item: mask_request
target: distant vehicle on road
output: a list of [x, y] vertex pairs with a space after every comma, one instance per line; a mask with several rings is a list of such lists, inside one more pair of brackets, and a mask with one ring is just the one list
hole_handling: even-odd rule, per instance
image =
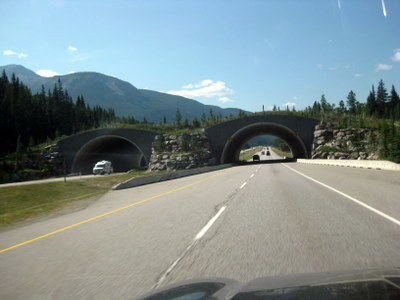
[[269, 156], [271, 155], [269, 150], [268, 152], [267, 150], [266, 155]]
[[260, 161], [260, 156], [258, 154], [254, 154], [256, 155], [253, 155], [253, 162], [256, 161]]
[[103, 175], [107, 173], [108, 174], [114, 173], [113, 172], [113, 167], [111, 162], [104, 160], [96, 163], [93, 169], [93, 173], [94, 175], [99, 174]]

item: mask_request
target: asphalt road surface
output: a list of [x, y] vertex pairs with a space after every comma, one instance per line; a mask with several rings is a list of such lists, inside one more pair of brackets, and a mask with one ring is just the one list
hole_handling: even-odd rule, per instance
[[300, 273], [400, 267], [400, 172], [307, 165], [292, 163], [246, 165], [125, 190], [109, 192], [87, 208], [24, 226], [20, 226], [0, 233], [0, 299], [131, 299], [158, 287], [188, 279], [218, 276], [243, 281], [265, 276]]
[[[266, 147], [264, 147], [262, 151], [257, 152], [256, 154], [258, 154], [260, 158], [260, 161], [273, 160], [275, 160], [284, 159], [281, 157], [273, 151], [271, 147], [268, 147], [268, 151]], [[267, 151], [271, 152], [270, 153], [270, 155], [266, 155]], [[248, 161], [253, 161], [252, 159]], [[265, 152], [264, 153], [264, 154], [261, 153]]]

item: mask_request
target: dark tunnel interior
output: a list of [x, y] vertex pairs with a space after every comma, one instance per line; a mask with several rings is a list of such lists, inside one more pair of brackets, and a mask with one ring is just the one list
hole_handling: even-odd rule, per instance
[[111, 162], [113, 166], [114, 172], [125, 172], [132, 169], [138, 169], [146, 167], [146, 160], [139, 148], [130, 142], [120, 137], [110, 136], [106, 136], [92, 140], [82, 147], [75, 156], [72, 168], [72, 173], [78, 173], [87, 174], [92, 173], [93, 166], [99, 161], [106, 160]]
[[272, 123], [257, 123], [243, 128], [237, 131], [227, 143], [223, 151], [222, 158], [222, 163], [229, 163], [239, 161], [239, 157], [240, 151], [245, 142], [257, 136], [264, 135], [272, 135], [277, 137], [281, 139], [287, 143], [292, 153], [294, 158], [307, 158], [307, 152], [305, 147], [303, 143], [298, 136], [295, 135], [291, 130], [284, 126], [278, 124]]

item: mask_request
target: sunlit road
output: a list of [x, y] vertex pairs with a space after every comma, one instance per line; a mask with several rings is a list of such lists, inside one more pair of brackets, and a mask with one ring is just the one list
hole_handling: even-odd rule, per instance
[[[263, 148], [263, 150], [259, 152], [255, 153], [258, 154], [260, 156], [260, 160], [262, 161], [267, 160], [278, 160], [283, 158], [279, 156], [279, 155], [274, 152], [272, 148], [268, 147], [268, 150], [265, 149], [267, 148]], [[267, 151], [271, 152], [270, 153], [270, 155], [267, 155]], [[264, 155], [263, 153], [264, 151]]]
[[0, 233], [0, 295], [0, 299], [131, 299], [159, 286], [188, 279], [216, 276], [246, 281], [263, 276], [310, 272], [400, 267], [400, 172], [307, 165], [292, 163], [247, 165], [125, 190], [110, 192], [85, 209]]

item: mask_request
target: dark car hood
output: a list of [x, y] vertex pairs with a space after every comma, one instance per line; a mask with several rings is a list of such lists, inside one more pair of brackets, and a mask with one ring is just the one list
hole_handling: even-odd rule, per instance
[[400, 299], [400, 268], [392, 269], [379, 269], [356, 271], [349, 271], [299, 274], [259, 278], [245, 283], [223, 278], [213, 278], [193, 280], [183, 282], [167, 286], [153, 291], [140, 297], [139, 299], [157, 300], [160, 299], [230, 299], [234, 300], [241, 299]]

